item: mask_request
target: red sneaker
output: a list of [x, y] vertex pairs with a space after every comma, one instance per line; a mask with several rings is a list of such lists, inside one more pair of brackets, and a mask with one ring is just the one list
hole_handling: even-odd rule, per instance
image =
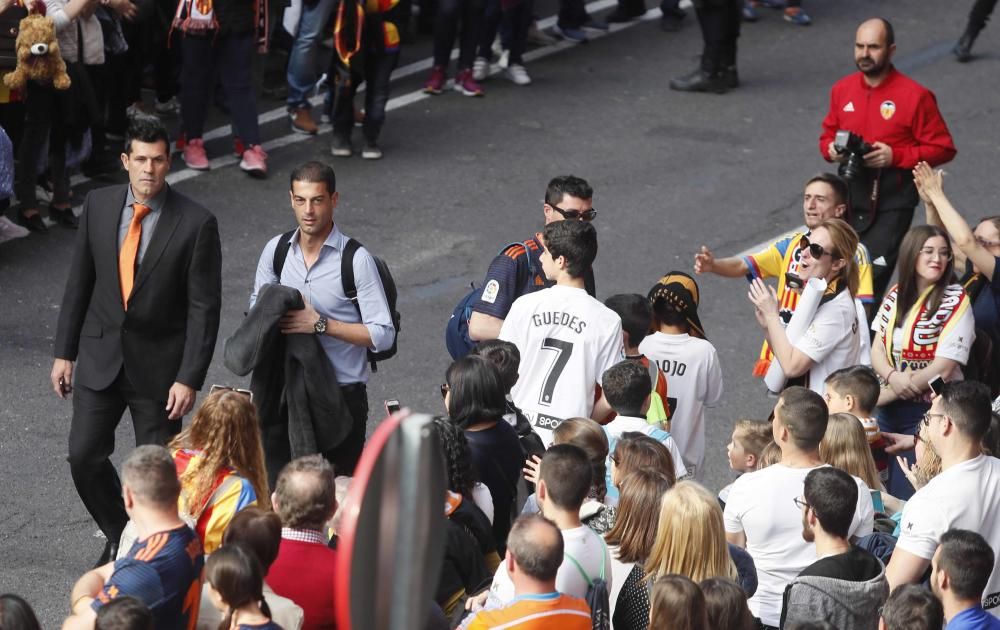
[[445, 70], [443, 66], [434, 66], [432, 69], [431, 74], [424, 86], [423, 91], [429, 94], [438, 95], [443, 93], [444, 86], [446, 79]]
[[209, 161], [204, 146], [204, 142], [202, 138], [194, 138], [186, 141], [183, 151], [183, 160], [188, 168], [195, 170], [209, 170]]
[[267, 173], [267, 155], [260, 145], [253, 145], [243, 153], [240, 168], [252, 176], [263, 178]]
[[456, 76], [454, 85], [454, 89], [466, 96], [483, 96], [484, 92], [482, 86], [473, 78], [472, 69], [465, 69], [460, 71]]

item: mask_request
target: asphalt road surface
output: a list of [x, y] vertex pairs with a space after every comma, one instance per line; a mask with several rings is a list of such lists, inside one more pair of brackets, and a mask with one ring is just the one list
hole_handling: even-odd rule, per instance
[[[443, 326], [470, 281], [480, 282], [488, 262], [503, 243], [527, 237], [542, 224], [541, 201], [548, 178], [565, 172], [583, 176], [594, 185], [600, 252], [595, 268], [599, 298], [620, 292], [644, 292], [671, 269], [690, 270], [694, 252], [702, 242], [721, 255], [744, 251], [801, 223], [801, 184], [824, 167], [816, 145], [832, 82], [853, 69], [853, 34], [860, 20], [880, 13], [895, 22], [898, 67], [934, 90], [959, 148], [958, 158], [947, 169], [946, 190], [970, 219], [997, 213], [996, 167], [1000, 151], [993, 120], [1000, 105], [1000, 44], [996, 27], [982, 33], [975, 62], [960, 66], [948, 54], [972, 2], [942, 3], [931, 0], [845, 0], [806, 3], [815, 25], [805, 29], [782, 22], [779, 12], [765, 11], [761, 22], [744, 25], [739, 58], [743, 87], [726, 96], [681, 94], [668, 90], [668, 78], [693, 68], [701, 39], [692, 14], [681, 33], [663, 34], [654, 20], [638, 23], [582, 46], [535, 51], [528, 65], [534, 84], [521, 89], [498, 75], [486, 83], [486, 98], [465, 98], [454, 92], [430, 98], [417, 93], [426, 71], [399, 78], [382, 140], [386, 158], [377, 163], [329, 158], [329, 133], [313, 138], [293, 137], [280, 113], [263, 127], [271, 173], [265, 182], [250, 180], [225, 157], [230, 140], [223, 138], [208, 143], [218, 168], [193, 177], [176, 158], [174, 186], [211, 208], [219, 218], [223, 245], [223, 312], [217, 354], [206, 383], [243, 384], [222, 366], [221, 346], [242, 319], [260, 251], [268, 239], [294, 225], [286, 190], [289, 170], [306, 159], [333, 161], [342, 198], [335, 218], [343, 230], [389, 261], [399, 285], [403, 324], [398, 357], [384, 364], [370, 382], [371, 429], [379, 419], [382, 399], [397, 398], [417, 411], [441, 412], [438, 388], [449, 361], [443, 342]], [[66, 612], [72, 582], [92, 565], [104, 543], [72, 487], [66, 459], [70, 404], [56, 399], [48, 383], [53, 336], [74, 233], [56, 226], [50, 232], [0, 246], [0, 591], [22, 593], [36, 608], [45, 628], [56, 627]], [[703, 276], [701, 318], [723, 364], [726, 392], [721, 405], [708, 413], [706, 483], [715, 490], [731, 480], [724, 449], [734, 421], [741, 417], [765, 418], [772, 404], [750, 372], [761, 340], [742, 281]], [[407, 51], [404, 65], [426, 59], [430, 45], [425, 35]], [[116, 463], [134, 442], [129, 421], [120, 425]], [[265, 101], [261, 113], [281, 106], [277, 101]], [[82, 182], [79, 191], [100, 183]]]

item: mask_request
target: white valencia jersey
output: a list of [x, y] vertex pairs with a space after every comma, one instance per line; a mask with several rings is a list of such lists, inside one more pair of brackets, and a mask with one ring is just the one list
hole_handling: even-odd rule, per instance
[[688, 471], [695, 479], [702, 479], [705, 450], [705, 409], [718, 405], [723, 394], [723, 376], [716, 350], [709, 341], [686, 334], [672, 335], [657, 332], [646, 337], [640, 344], [639, 349], [641, 353], [660, 367], [668, 382], [668, 403], [670, 414], [670, 432], [681, 451]]
[[502, 326], [499, 338], [514, 343], [520, 352], [519, 378], [511, 393], [513, 401], [525, 414], [547, 447], [551, 444], [551, 432], [563, 420], [574, 417], [590, 417], [595, 400], [595, 386], [601, 382], [604, 371], [624, 359], [621, 317], [581, 289], [558, 285], [522, 296], [514, 302]]

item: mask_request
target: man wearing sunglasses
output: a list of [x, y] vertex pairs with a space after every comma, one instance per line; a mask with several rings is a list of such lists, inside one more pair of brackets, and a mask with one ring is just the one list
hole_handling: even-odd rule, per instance
[[[493, 259], [482, 285], [482, 292], [473, 306], [473, 311], [468, 324], [469, 337], [474, 341], [481, 341], [498, 337], [505, 318], [515, 300], [522, 296], [552, 285], [545, 277], [540, 259], [543, 247], [538, 233], [528, 239], [507, 248]], [[563, 220], [592, 221], [596, 218], [597, 212], [592, 203], [593, 189], [584, 179], [570, 175], [554, 177], [548, 184], [543, 205], [544, 225]], [[592, 296], [596, 294], [593, 270], [589, 267], [584, 274], [585, 289]]]
[[[805, 186], [803, 197], [803, 211], [806, 230], [789, 233], [759, 252], [750, 255], [716, 259], [711, 251], [704, 245], [695, 256], [694, 269], [696, 273], [713, 273], [726, 277], [745, 277], [749, 280], [777, 278], [777, 296], [781, 320], [786, 325], [790, 320], [798, 301], [802, 284], [800, 269], [802, 254], [802, 239], [825, 220], [837, 218], [848, 220], [848, 185], [840, 176], [830, 173], [820, 173], [809, 179]], [[856, 297], [862, 302], [869, 317], [873, 306], [872, 271], [868, 252], [865, 246], [859, 242], [854, 261], [857, 267], [859, 280]], [[766, 341], [754, 370], [756, 376], [763, 376], [774, 355]]]
[[[1000, 549], [1000, 459], [983, 453], [982, 441], [991, 424], [990, 392], [984, 384], [969, 381], [945, 383], [940, 394], [934, 398], [929, 412], [924, 415], [922, 433], [941, 457], [941, 473], [916, 492], [903, 508], [898, 541], [886, 571], [892, 590], [903, 584], [921, 582], [946, 531], [954, 529], [970, 530], [981, 534], [994, 550]], [[983, 595], [983, 607], [995, 617], [1000, 617], [1000, 573], [995, 566]]]

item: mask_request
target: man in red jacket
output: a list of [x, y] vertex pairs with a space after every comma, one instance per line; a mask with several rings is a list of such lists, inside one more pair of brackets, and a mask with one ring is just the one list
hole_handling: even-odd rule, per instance
[[[896, 49], [892, 25], [884, 18], [873, 18], [862, 23], [857, 31], [854, 57], [859, 72], [842, 78], [832, 87], [829, 110], [824, 120], [819, 146], [823, 158], [842, 163], [841, 172], [849, 181], [851, 220], [872, 257], [875, 299], [877, 304], [894, 270], [900, 243], [912, 220], [914, 210], [919, 201], [911, 170], [921, 160], [936, 166], [952, 160], [957, 152], [932, 92], [895, 69], [891, 62]], [[863, 138], [872, 148], [863, 154], [864, 169], [854, 177], [843, 169], [849, 155], [834, 141], [839, 130], [849, 131]]]
[[331, 630], [336, 627], [334, 605], [334, 578], [336, 567], [336, 552], [328, 547], [325, 525], [334, 515], [337, 506], [333, 468], [321, 455], [312, 455], [293, 460], [282, 469], [271, 498], [274, 509], [282, 521], [282, 538], [277, 557], [267, 574], [267, 580], [274, 592], [293, 601], [303, 609], [304, 619], [302, 630]]

